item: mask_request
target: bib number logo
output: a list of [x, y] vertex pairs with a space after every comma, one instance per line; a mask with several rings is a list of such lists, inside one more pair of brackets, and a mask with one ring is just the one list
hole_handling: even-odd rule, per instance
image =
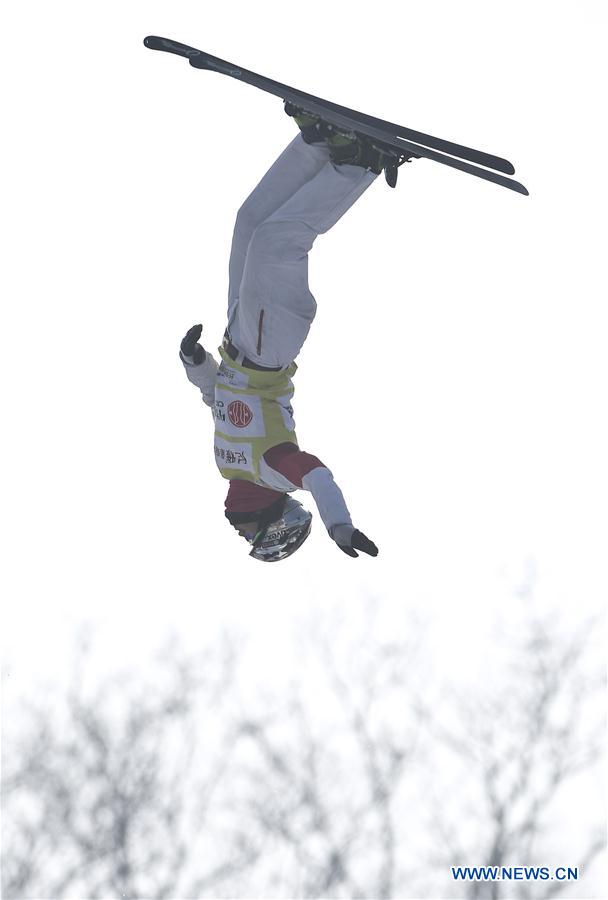
[[237, 400], [230, 403], [227, 408], [227, 414], [230, 421], [236, 428], [243, 428], [249, 425], [253, 417], [253, 413], [247, 404], [239, 400]]

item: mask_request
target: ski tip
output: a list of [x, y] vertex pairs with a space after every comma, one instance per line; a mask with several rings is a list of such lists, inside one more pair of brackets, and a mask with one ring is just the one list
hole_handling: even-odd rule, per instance
[[491, 179], [496, 181], [496, 183], [500, 184], [505, 187], [513, 191], [521, 194], [525, 196], [529, 196], [529, 192], [525, 186], [519, 182], [509, 178], [499, 179]]
[[157, 36], [150, 35], [144, 38], [143, 42], [145, 46], [151, 49], [164, 51], [170, 53], [189, 59], [199, 55], [200, 51], [192, 47], [173, 40]]
[[[479, 151], [474, 151], [478, 153], [479, 158], [476, 162], [486, 167], [503, 173], [507, 175], [511, 175], [515, 174], [515, 167], [509, 160]], [[465, 157], [469, 159], [473, 157]]]

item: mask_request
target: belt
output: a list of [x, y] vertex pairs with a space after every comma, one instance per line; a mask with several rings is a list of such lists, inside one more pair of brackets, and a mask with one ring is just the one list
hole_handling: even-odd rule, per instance
[[[261, 371], [281, 371], [282, 367], [267, 367], [260, 365], [245, 357], [240, 364], [241, 366]], [[239, 355], [238, 349], [231, 343], [229, 339], [224, 337], [223, 348], [232, 360], [235, 361]]]

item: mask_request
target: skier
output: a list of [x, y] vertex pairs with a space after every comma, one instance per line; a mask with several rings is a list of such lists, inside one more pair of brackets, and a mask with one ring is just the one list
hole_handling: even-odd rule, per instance
[[285, 110], [297, 123], [301, 131], [280, 155], [238, 211], [234, 230], [229, 266], [228, 321], [218, 363], [199, 343], [203, 325], [192, 326], [180, 344], [180, 356], [189, 381], [200, 389], [204, 403], [213, 408], [215, 427], [215, 459], [222, 475], [231, 482], [225, 502], [225, 517], [252, 547], [250, 556], [268, 562], [287, 558], [301, 546], [310, 533], [312, 514], [288, 494], [300, 488], [311, 492], [328, 533], [342, 551], [353, 558], [361, 551], [376, 557], [377, 546], [353, 525], [342, 493], [329, 470], [317, 457], [299, 449], [291, 404], [296, 360], [316, 313], [316, 303], [307, 284], [308, 253], [318, 235], [328, 231], [393, 161], [363, 136], [349, 137], [334, 132], [322, 119], [307, 115], [286, 101]]

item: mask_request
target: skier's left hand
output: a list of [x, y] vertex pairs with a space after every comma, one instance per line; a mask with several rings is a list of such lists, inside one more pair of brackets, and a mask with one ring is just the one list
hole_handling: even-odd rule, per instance
[[360, 555], [355, 550], [359, 550], [371, 556], [377, 556], [379, 551], [375, 544], [360, 531], [352, 526], [347, 524], [339, 524], [331, 528], [330, 535], [342, 551], [348, 555], [355, 558]]

